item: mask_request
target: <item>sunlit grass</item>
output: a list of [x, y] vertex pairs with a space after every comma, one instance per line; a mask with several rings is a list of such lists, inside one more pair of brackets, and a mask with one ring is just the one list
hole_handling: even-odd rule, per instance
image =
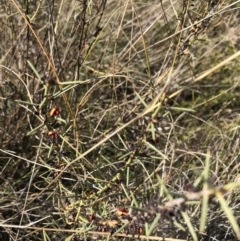
[[178, 241], [183, 240], [228, 240], [240, 237], [238, 212], [239, 194], [239, 175], [237, 162], [239, 153], [238, 108], [239, 79], [238, 46], [237, 39], [238, 15], [234, 8], [238, 4], [225, 1], [199, 1], [195, 3], [188, 1], [147, 1], [56, 1], [24, 2], [13, 0], [1, 3], [0, 35], [2, 40], [0, 96], [1, 172], [1, 208], [0, 225], [6, 233], [8, 240], [114, 240], [137, 239]]

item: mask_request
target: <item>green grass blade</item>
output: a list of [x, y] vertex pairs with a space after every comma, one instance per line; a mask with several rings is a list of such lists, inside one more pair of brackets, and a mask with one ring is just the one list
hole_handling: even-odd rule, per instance
[[[203, 198], [203, 200], [201, 212], [200, 225], [199, 230], [200, 232], [204, 232], [205, 227], [207, 218], [208, 209], [208, 205], [209, 197], [208, 195], [204, 195]], [[208, 151], [205, 163], [205, 168], [203, 174], [204, 181], [203, 190], [204, 191], [209, 189], [208, 181], [209, 177], [210, 161], [210, 154]]]
[[235, 233], [238, 238], [239, 241], [240, 239], [240, 231], [239, 226], [234, 216], [233, 212], [229, 206], [228, 205], [226, 201], [223, 196], [223, 193], [221, 191], [217, 191], [216, 194], [215, 194], [219, 201], [222, 209], [225, 213]]
[[158, 213], [155, 218], [153, 222], [151, 223], [150, 227], [147, 228], [146, 232], [146, 236], [150, 236], [153, 230], [158, 224], [159, 221], [161, 217], [161, 215], [162, 214]]
[[185, 222], [192, 237], [194, 241], [198, 241], [198, 238], [193, 226], [188, 215], [187, 216], [186, 212], [181, 211], [182, 216]]

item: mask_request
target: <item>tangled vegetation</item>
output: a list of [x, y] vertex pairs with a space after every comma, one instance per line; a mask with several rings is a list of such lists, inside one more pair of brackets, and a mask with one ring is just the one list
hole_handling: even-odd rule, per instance
[[167, 241], [198, 240], [240, 240], [239, 177], [239, 76], [240, 72], [239, 1], [221, 0], [180, 0], [121, 1], [111, 0], [37, 0], [0, 0], [0, 35], [1, 39], [0, 56], [0, 181], [0, 239], [4, 241], [42, 240], [46, 241], [115, 240], [163, 240]]

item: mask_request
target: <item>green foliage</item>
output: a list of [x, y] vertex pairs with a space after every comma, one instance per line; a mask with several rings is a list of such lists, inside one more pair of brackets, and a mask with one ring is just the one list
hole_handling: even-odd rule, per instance
[[1, 39], [0, 58], [0, 133], [1, 207], [0, 226], [5, 233], [0, 234], [0, 240], [124, 240], [128, 239], [169, 240], [229, 240], [240, 239], [238, 206], [239, 200], [239, 167], [237, 162], [239, 153], [239, 41], [238, 36], [239, 16], [235, 8], [239, 5], [233, 1], [158, 1], [96, 1], [92, 0], [74, 1], [22, 1], [18, 0], [0, 1], [0, 35]]

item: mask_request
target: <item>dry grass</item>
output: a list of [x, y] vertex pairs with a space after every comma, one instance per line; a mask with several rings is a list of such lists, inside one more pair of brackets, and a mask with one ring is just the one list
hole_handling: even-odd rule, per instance
[[238, 168], [239, 142], [239, 36], [239, 2], [226, 0], [176, 1], [109, 1], [104, 0], [38, 1], [0, 0], [0, 34], [1, 38], [0, 57], [0, 161], [1, 180], [0, 195], [0, 210], [1, 240], [124, 240], [146, 239], [151, 240], [240, 240], [239, 217], [239, 189], [240, 181]]

